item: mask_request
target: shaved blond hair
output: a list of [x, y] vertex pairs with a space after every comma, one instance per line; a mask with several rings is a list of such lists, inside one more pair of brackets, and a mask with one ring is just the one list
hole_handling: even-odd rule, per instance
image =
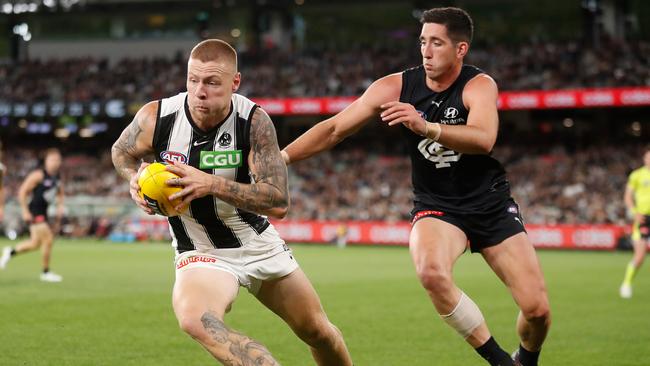
[[237, 54], [234, 48], [224, 41], [219, 39], [208, 39], [197, 44], [192, 50], [190, 55], [190, 59], [195, 59], [204, 62], [217, 61], [232, 65], [236, 73], [237, 71]]

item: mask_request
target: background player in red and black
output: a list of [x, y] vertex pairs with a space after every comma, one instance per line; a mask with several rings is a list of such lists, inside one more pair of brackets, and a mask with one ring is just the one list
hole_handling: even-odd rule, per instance
[[[43, 271], [40, 276], [41, 281], [52, 282], [60, 282], [63, 277], [50, 271], [50, 257], [53, 244], [54, 234], [48, 221], [47, 211], [50, 204], [56, 201], [57, 205], [56, 215], [59, 220], [63, 213], [63, 199], [64, 195], [63, 185], [59, 175], [62, 157], [58, 149], [48, 149], [45, 154], [44, 166], [31, 172], [22, 183], [19, 190], [18, 197], [22, 212], [23, 220], [29, 224], [30, 238], [18, 244], [15, 248], [5, 247], [0, 258], [0, 268], [4, 268], [12, 256], [42, 248], [42, 261]], [[31, 194], [31, 200], [27, 200]]]
[[[415, 197], [412, 228], [409, 246], [418, 276], [441, 317], [452, 327], [492, 365], [535, 365], [550, 324], [550, 312], [544, 280], [536, 254], [527, 237], [517, 205], [510, 196], [509, 185], [501, 164], [490, 156], [498, 132], [497, 87], [493, 79], [475, 67], [462, 64], [473, 35], [473, 22], [466, 12], [457, 8], [434, 8], [423, 13], [420, 41], [423, 65], [403, 72], [386, 76], [374, 82], [359, 99], [337, 115], [316, 125], [282, 151], [286, 163], [304, 159], [333, 146], [379, 116], [390, 125], [401, 125], [407, 140], [413, 169], [412, 175]], [[452, 276], [453, 264], [466, 249], [469, 241], [472, 252], [480, 252], [493, 270], [507, 286], [521, 311], [517, 321], [517, 329], [521, 342], [513, 360], [494, 340], [477, 305], [455, 285]]]

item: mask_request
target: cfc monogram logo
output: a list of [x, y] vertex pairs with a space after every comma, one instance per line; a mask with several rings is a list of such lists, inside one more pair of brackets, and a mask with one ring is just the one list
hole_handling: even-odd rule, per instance
[[450, 167], [452, 163], [459, 161], [461, 154], [455, 151], [446, 148], [437, 142], [429, 139], [423, 139], [418, 145], [418, 149], [423, 156], [428, 160], [434, 163], [437, 169]]

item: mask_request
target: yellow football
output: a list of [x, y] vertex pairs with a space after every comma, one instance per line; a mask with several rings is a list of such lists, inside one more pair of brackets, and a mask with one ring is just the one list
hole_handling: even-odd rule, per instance
[[178, 178], [178, 175], [166, 170], [165, 165], [161, 163], [152, 163], [145, 168], [141, 173], [138, 179], [138, 183], [140, 187], [140, 195], [145, 201], [148, 206], [157, 214], [165, 216], [176, 216], [183, 212], [177, 212], [174, 207], [179, 204], [182, 200], [178, 199], [171, 201], [167, 198], [171, 195], [181, 190], [181, 187], [173, 187], [166, 184], [166, 181], [173, 178]]

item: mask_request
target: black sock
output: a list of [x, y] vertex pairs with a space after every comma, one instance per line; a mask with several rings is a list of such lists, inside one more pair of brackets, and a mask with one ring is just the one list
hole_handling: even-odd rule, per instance
[[10, 253], [10, 257], [12, 257], [17, 254], [15, 247], [14, 249], [13, 247]]
[[45, 267], [43, 270], [43, 273], [48, 273], [49, 271], [49, 267]]
[[493, 337], [489, 337], [491, 338], [481, 346], [475, 349], [484, 359], [488, 361], [491, 366], [514, 366], [513, 362], [509, 354], [502, 349], [494, 339]]
[[533, 352], [526, 350], [521, 344], [519, 347], [519, 359], [522, 365], [523, 366], [537, 366], [538, 364], [538, 360], [540, 353], [540, 351]]

